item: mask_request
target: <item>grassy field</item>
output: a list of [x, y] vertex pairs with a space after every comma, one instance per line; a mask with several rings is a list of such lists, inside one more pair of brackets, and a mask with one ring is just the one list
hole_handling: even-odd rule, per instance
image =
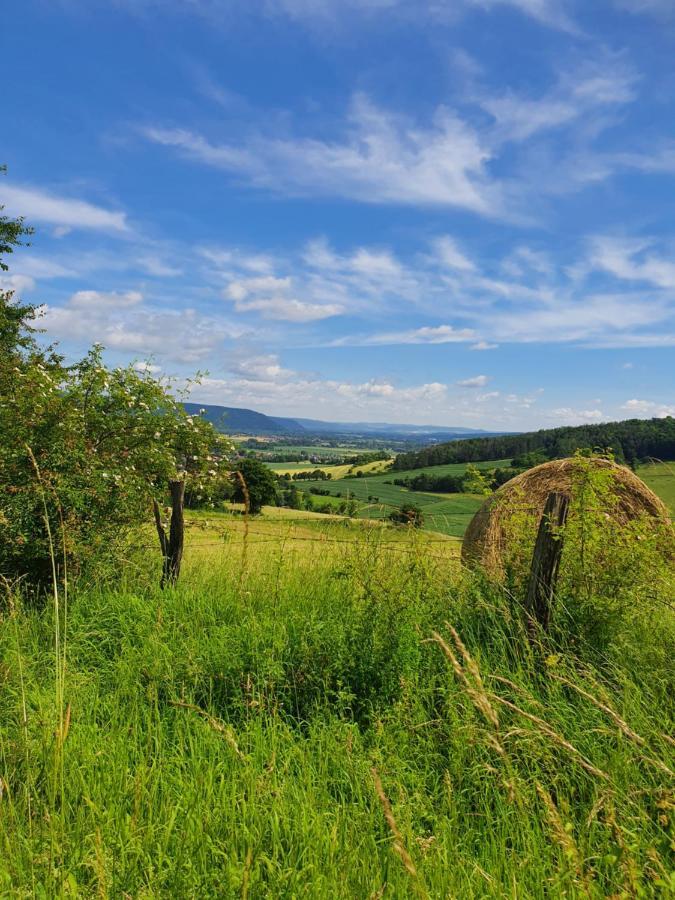
[[[354, 466], [350, 463], [342, 465], [323, 465], [316, 463], [298, 462], [300, 463], [267, 463], [268, 467], [278, 474], [294, 474], [298, 472], [310, 472], [319, 469], [330, 474], [333, 480], [338, 480], [344, 478]], [[367, 463], [357, 466], [357, 469], [367, 473], [380, 473], [388, 468], [390, 462], [386, 460], [379, 460], [373, 462]]]
[[183, 574], [177, 589], [158, 590], [159, 560], [155, 548], [131, 555], [109, 584], [83, 586], [38, 607], [14, 595], [5, 603], [0, 638], [0, 895], [9, 897], [512, 898], [673, 896], [673, 795], [673, 620], [667, 609], [652, 607], [653, 585], [635, 586], [629, 621], [616, 620], [612, 640], [595, 649], [572, 625], [540, 657], [526, 639], [517, 599], [459, 571], [454, 541], [371, 523], [336, 521], [276, 510], [246, 524], [242, 516], [191, 515]]
[[[359, 502], [358, 516], [371, 519], [384, 518], [406, 501], [420, 507], [424, 515], [424, 528], [431, 531], [461, 538], [474, 514], [483, 502], [483, 497], [467, 494], [435, 494], [411, 491], [392, 483], [394, 478], [412, 477], [424, 473], [436, 475], [461, 475], [466, 469], [466, 464], [448, 464], [403, 472], [376, 473], [359, 478], [344, 478], [345, 471], [335, 474], [332, 481], [304, 481], [297, 484], [301, 490], [308, 490], [312, 487], [330, 491], [332, 497], [318, 496], [314, 499], [321, 503], [332, 501], [337, 506], [341, 499], [352, 498]], [[656, 463], [639, 467], [637, 473], [664, 501], [675, 515], [675, 463]], [[482, 470], [509, 465], [509, 460], [496, 460], [477, 464]]]
[[664, 501], [675, 517], [675, 462], [660, 462], [638, 467], [636, 474]]
[[274, 507], [264, 507], [262, 515], [245, 519], [240, 508], [228, 513], [215, 513], [189, 512], [186, 525], [186, 560], [197, 559], [200, 566], [204, 558], [234, 553], [239, 556], [251, 551], [258, 560], [270, 550], [276, 554], [282, 544], [286, 562], [292, 557], [318, 553], [335, 557], [345, 553], [352, 553], [356, 545], [377, 546], [378, 550], [399, 554], [419, 553], [420, 549], [428, 548], [448, 559], [457, 560], [459, 556], [460, 540], [449, 535], [435, 534], [428, 531], [397, 527], [380, 518], [352, 518]]
[[[452, 475], [457, 476], [465, 474], [467, 463], [449, 463], [447, 464], [429, 466], [411, 470], [403, 470], [390, 473], [392, 477], [401, 478], [413, 477], [420, 474], [428, 474], [437, 476]], [[503, 468], [509, 467], [511, 463], [511, 459], [501, 459], [499, 460], [481, 461], [471, 464], [476, 466], [480, 470], [488, 470], [500, 467]]]
[[[391, 472], [381, 475], [344, 479], [333, 482], [311, 481], [299, 483], [299, 488], [308, 490], [312, 487], [327, 490], [334, 496], [339, 496], [343, 499], [350, 497], [360, 502], [358, 515], [367, 518], [386, 518], [403, 503], [408, 502], [420, 507], [424, 514], [424, 527], [429, 530], [457, 537], [462, 536], [471, 518], [482, 503], [483, 498], [467, 494], [450, 494], [444, 495], [410, 491], [402, 487], [385, 483], [392, 480]], [[318, 502], [324, 502], [327, 498], [323, 496], [318, 496], [314, 498]]]

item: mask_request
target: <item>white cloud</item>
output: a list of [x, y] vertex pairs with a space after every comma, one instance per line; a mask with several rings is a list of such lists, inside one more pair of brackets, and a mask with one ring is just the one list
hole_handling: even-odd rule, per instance
[[646, 251], [654, 241], [647, 239], [620, 238], [604, 236], [594, 238], [591, 243], [590, 264], [594, 267], [607, 272], [620, 279], [645, 282], [661, 288], [675, 288], [675, 262]]
[[294, 377], [296, 373], [281, 366], [278, 356], [274, 354], [243, 357], [239, 362], [231, 362], [228, 367], [230, 372], [243, 378], [261, 381], [276, 380], [287, 380]]
[[[287, 17], [296, 22], [321, 29], [323, 35], [328, 27], [332, 36], [338, 24], [353, 26], [358, 22], [365, 24], [376, 23], [381, 16], [395, 16], [420, 28], [436, 27], [446, 22], [452, 24], [463, 14], [477, 10], [487, 12], [500, 7], [509, 8], [546, 27], [571, 32], [577, 31], [570, 14], [568, 0], [248, 0], [244, 5], [238, 0], [191, 0], [189, 6], [178, 0], [164, 0], [163, 9], [183, 12], [187, 9], [194, 14], [205, 16], [217, 25], [229, 22], [233, 14], [250, 16]], [[117, 0], [117, 5], [123, 5], [135, 13], [139, 13], [144, 9], [155, 9], [158, 0]], [[229, 92], [222, 97], [217, 92], [216, 99], [220, 102], [229, 102]], [[643, 0], [643, 2], [655, 5], [669, 0]], [[626, 2], [636, 4], [642, 0], [626, 0]]]
[[119, 293], [88, 290], [76, 292], [61, 306], [43, 306], [41, 323], [50, 338], [87, 346], [97, 341], [112, 350], [170, 360], [194, 365], [212, 354], [225, 338], [235, 336], [238, 332], [227, 323], [217, 318], [200, 315], [194, 309], [168, 310], [145, 306], [141, 293], [134, 291]]
[[416, 417], [431, 416], [441, 408], [447, 413], [447, 385], [436, 382], [400, 387], [385, 379], [373, 379], [363, 382], [356, 382], [304, 377], [296, 373], [287, 373], [283, 376], [257, 377], [263, 374], [256, 368], [254, 373], [231, 379], [206, 378], [193, 390], [194, 398], [202, 402], [232, 403], [270, 410], [275, 414], [284, 414], [285, 409], [289, 415], [316, 414], [317, 409], [324, 409], [330, 404], [330, 416], [353, 420], [356, 415], [385, 415], [400, 420], [402, 410], [413, 405]]
[[70, 309], [96, 309], [97, 311], [108, 310], [115, 311], [130, 307], [138, 306], [143, 300], [143, 296], [139, 291], [117, 292], [104, 292], [93, 290], [76, 291], [71, 297], [68, 304]]
[[345, 310], [341, 304], [304, 301], [292, 296], [293, 283], [290, 277], [279, 278], [272, 275], [232, 280], [223, 291], [224, 298], [233, 301], [235, 310], [241, 313], [258, 312], [265, 318], [299, 323], [317, 321], [339, 315]]
[[58, 196], [33, 187], [20, 187], [3, 183], [0, 186], [0, 202], [10, 214], [25, 216], [29, 223], [39, 222], [75, 228], [101, 230], [111, 232], [125, 232], [129, 230], [125, 212], [109, 210], [82, 200]]
[[464, 379], [457, 382], [457, 386], [464, 388], [475, 388], [484, 387], [490, 380], [488, 376], [484, 375], [479, 375]]
[[524, 141], [539, 132], [555, 129], [568, 125], [585, 115], [596, 114], [600, 108], [624, 105], [635, 99], [635, 84], [637, 79], [635, 73], [624, 64], [618, 64], [609, 59], [598, 63], [588, 64], [577, 69], [571, 74], [564, 74], [552, 90], [538, 97], [529, 97], [512, 91], [496, 96], [484, 96], [477, 101], [494, 119], [498, 130], [496, 135], [503, 140]]
[[273, 276], [263, 276], [252, 278], [232, 281], [225, 290], [225, 295], [230, 299], [236, 301], [241, 301], [253, 294], [265, 294], [284, 293], [291, 289], [291, 280], [289, 277], [283, 278], [277, 278]]
[[228, 270], [232, 267], [260, 274], [271, 273], [276, 263], [273, 258], [267, 255], [258, 253], [256, 254], [246, 253], [236, 249], [218, 247], [200, 246], [196, 248], [197, 254], [220, 269]]
[[0, 271], [0, 292], [9, 292], [14, 293], [20, 298], [26, 292], [32, 291], [35, 287], [35, 280], [31, 276], [20, 274], [15, 274], [9, 275]]
[[640, 332], [642, 328], [666, 321], [673, 315], [672, 306], [667, 298], [641, 293], [627, 293], [581, 294], [573, 298], [562, 294], [542, 308], [514, 308], [504, 313], [492, 311], [484, 316], [485, 328], [490, 327], [490, 334], [505, 342], [581, 342], [595, 346], [631, 346], [633, 341], [641, 341]]
[[31, 254], [22, 254], [16, 260], [16, 266], [19, 270], [20, 274], [29, 276], [35, 279], [51, 279], [68, 277], [72, 277], [75, 273], [73, 269], [57, 261], [34, 256]]
[[296, 299], [282, 296], [235, 300], [234, 307], [236, 311], [244, 313], [257, 312], [261, 314], [263, 318], [299, 323], [317, 321], [340, 315], [345, 310], [337, 304], [320, 304], [304, 302]]
[[576, 27], [567, 10], [568, 4], [562, 0], [466, 0], [471, 5], [489, 9], [504, 6], [511, 7], [528, 16], [546, 26], [566, 31], [576, 31]]
[[183, 274], [183, 270], [166, 262], [161, 257], [150, 254], [138, 258], [138, 264], [144, 271], [153, 276], [161, 278], [163, 277], [170, 278], [181, 276]]
[[637, 417], [643, 417], [662, 418], [670, 416], [675, 416], [675, 405], [670, 405], [648, 400], [640, 399], [630, 399], [623, 404], [621, 408], [632, 416]]
[[599, 409], [579, 410], [567, 407], [552, 409], [552, 417], [560, 419], [569, 424], [592, 422], [601, 421], [605, 418], [603, 412]]
[[466, 342], [475, 338], [475, 333], [470, 329], [457, 329], [450, 325], [440, 325], [438, 326], [426, 326], [406, 331], [382, 333], [348, 340], [351, 346], [357, 343], [363, 346], [374, 345], [422, 344], [440, 344]]
[[356, 95], [353, 101], [342, 139], [331, 142], [309, 138], [286, 139], [275, 137], [253, 136], [242, 146], [211, 142], [201, 135], [182, 129], [147, 127], [141, 131], [150, 141], [175, 149], [188, 157], [247, 179], [251, 185], [283, 193], [338, 196], [369, 203], [457, 207], [492, 216], [505, 214], [499, 189], [491, 182], [486, 166], [492, 154], [476, 132], [447, 108], [439, 106], [429, 127], [424, 128], [411, 121], [379, 109], [365, 95]]
[[432, 244], [436, 258], [440, 264], [448, 268], [467, 272], [475, 270], [475, 265], [459, 248], [455, 240], [447, 234], [434, 240]]
[[659, 19], [668, 19], [675, 16], [675, 7], [672, 0], [615, 0], [616, 4], [619, 8], [635, 14], [645, 14], [652, 15]]
[[150, 363], [146, 361], [138, 361], [133, 364], [133, 368], [140, 373], [147, 373], [157, 377], [162, 371], [162, 367], [158, 365]]
[[[609, 255], [608, 246], [595, 239], [593, 262], [558, 269], [548, 255], [537, 248], [518, 245], [502, 259], [475, 262], [446, 234], [429, 241], [430, 252], [412, 253], [405, 262], [387, 248], [362, 246], [338, 253], [323, 239], [311, 241], [298, 253], [287, 252], [282, 258], [259, 253], [265, 271], [253, 272], [248, 254], [225, 248], [210, 251], [205, 258], [216, 266], [207, 277], [220, 285], [223, 295], [236, 311], [276, 321], [307, 323], [344, 315], [382, 323], [413, 320], [407, 328], [380, 328], [371, 333], [355, 332], [328, 340], [323, 334], [317, 338], [319, 344], [337, 346], [369, 346], [393, 344], [437, 344], [468, 342], [476, 352], [494, 349], [503, 343], [574, 342], [592, 346], [666, 346], [672, 344], [675, 327], [675, 297], [665, 289], [671, 278], [666, 258], [634, 253], [642, 247], [630, 245], [628, 255]], [[594, 271], [612, 270], [628, 279], [638, 274], [651, 277], [656, 289], [648, 293], [633, 291], [599, 291]], [[415, 310], [427, 325], [414, 325]], [[493, 277], [506, 268], [514, 277]], [[593, 292], [586, 283], [593, 274]]]

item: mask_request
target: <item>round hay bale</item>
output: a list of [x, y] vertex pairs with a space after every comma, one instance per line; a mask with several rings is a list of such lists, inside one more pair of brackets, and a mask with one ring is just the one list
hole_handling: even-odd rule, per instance
[[[548, 495], [552, 492], [571, 493], [575, 475], [579, 470], [579, 461], [576, 457], [551, 461], [537, 466], [515, 477], [500, 487], [479, 509], [468, 526], [462, 545], [462, 562], [466, 565], [480, 565], [493, 575], [501, 575], [506, 548], [507, 528], [510, 519], [526, 506], [537, 521], [541, 518]], [[645, 515], [668, 522], [669, 511], [658, 496], [637, 476], [629, 469], [603, 458], [593, 458], [582, 462], [595, 468], [611, 471], [613, 477], [611, 484], [617, 502], [607, 511], [615, 520], [624, 523]]]

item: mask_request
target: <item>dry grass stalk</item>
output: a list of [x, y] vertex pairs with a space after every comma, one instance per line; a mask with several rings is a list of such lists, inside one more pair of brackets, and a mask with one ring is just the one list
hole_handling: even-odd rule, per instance
[[[627, 738], [642, 747], [646, 747], [646, 740], [632, 730], [628, 724], [613, 710], [607, 705], [603, 703], [591, 694], [567, 679], [561, 676], [551, 673], [551, 677], [571, 688], [587, 699], [595, 706], [611, 718]], [[660, 760], [655, 758], [645, 756], [641, 754], [639, 758], [662, 771], [670, 777], [675, 778], [675, 773], [664, 763]]]
[[181, 701], [173, 700], [168, 702], [172, 706], [189, 710], [196, 713], [205, 720], [212, 729], [222, 735], [228, 744], [240, 759], [244, 759], [244, 755], [239, 748], [232, 729], [224, 723], [209, 714], [204, 710], [198, 706]]
[[504, 684], [513, 689], [517, 693], [523, 696], [529, 702], [543, 709], [543, 704], [532, 696], [526, 689], [505, 677], [493, 674], [490, 677], [499, 683]]
[[[462, 561], [469, 565], [478, 563], [494, 576], [503, 576], [503, 556], [511, 518], [525, 507], [537, 520], [541, 518], [548, 495], [553, 492], [571, 493], [579, 463], [573, 458], [551, 461], [535, 467], [510, 480], [489, 497], [470, 522], [462, 543]], [[608, 516], [623, 524], [646, 514], [662, 522], [669, 522], [669, 513], [663, 502], [629, 469], [601, 457], [587, 461], [596, 469], [611, 471], [616, 504], [607, 510]]]
[[108, 881], [102, 835], [100, 829], [96, 827], [95, 836], [95, 848], [94, 865], [97, 881], [97, 895], [101, 900], [105, 900], [108, 896]]
[[69, 732], [71, 720], [71, 704], [68, 703], [64, 717], [63, 722], [59, 727], [57, 731], [57, 738], [58, 742], [61, 746], [64, 744]]
[[626, 896], [637, 898], [640, 894], [640, 870], [632, 853], [624, 838], [623, 831], [617, 822], [614, 808], [612, 802], [607, 803], [605, 815], [606, 821], [620, 850], [619, 859], [621, 868], [625, 881]]
[[385, 792], [378, 772], [376, 768], [372, 766], [371, 771], [377, 795], [382, 806], [385, 818], [394, 838], [393, 847], [394, 852], [399, 856], [406, 870], [414, 880], [419, 892], [426, 897], [426, 892], [423, 888], [419, 880], [419, 875], [416, 867], [406, 847], [401, 833], [396, 822], [389, 800]]
[[247, 900], [249, 892], [250, 874], [253, 858], [253, 848], [249, 847], [246, 856], [242, 880], [242, 885], [241, 896], [242, 900]]
[[532, 714], [527, 712], [511, 702], [497, 695], [493, 694], [491, 696], [493, 700], [503, 705], [522, 716], [536, 725], [539, 729], [556, 743], [565, 749], [574, 756], [582, 767], [591, 774], [604, 780], [609, 781], [609, 776], [603, 771], [595, 767], [585, 758], [581, 752], [559, 734], [547, 723], [542, 719]]
[[455, 629], [447, 623], [446, 624], [451, 632], [465, 663], [467, 671], [472, 675], [474, 684], [468, 679], [465, 671], [451, 648], [438, 632], [432, 632], [432, 640], [438, 644], [446, 657], [450, 662], [455, 673], [475, 706], [491, 726], [498, 730], [499, 721], [496, 711], [490, 702], [489, 698], [483, 684], [478, 667], [459, 637]]
[[589, 888], [588, 877], [584, 870], [583, 862], [576, 843], [568, 829], [564, 825], [558, 809], [549, 793], [540, 783], [536, 781], [536, 789], [545, 807], [551, 828], [565, 855], [573, 866], [577, 879], [583, 883], [587, 892]]

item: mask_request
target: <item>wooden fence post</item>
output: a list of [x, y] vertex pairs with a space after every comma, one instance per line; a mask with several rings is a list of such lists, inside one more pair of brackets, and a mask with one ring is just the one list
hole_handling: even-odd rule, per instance
[[161, 520], [161, 512], [158, 502], [153, 499], [153, 511], [163, 559], [163, 569], [161, 581], [161, 589], [168, 583], [175, 584], [179, 577], [184, 545], [184, 503], [185, 481], [174, 480], [169, 483], [172, 505], [170, 525], [168, 537]]
[[569, 507], [569, 498], [566, 494], [554, 492], [548, 496], [539, 528], [532, 561], [530, 577], [525, 606], [532, 625], [536, 622], [546, 631], [549, 624], [563, 546], [563, 536], [558, 532], [566, 523]]

